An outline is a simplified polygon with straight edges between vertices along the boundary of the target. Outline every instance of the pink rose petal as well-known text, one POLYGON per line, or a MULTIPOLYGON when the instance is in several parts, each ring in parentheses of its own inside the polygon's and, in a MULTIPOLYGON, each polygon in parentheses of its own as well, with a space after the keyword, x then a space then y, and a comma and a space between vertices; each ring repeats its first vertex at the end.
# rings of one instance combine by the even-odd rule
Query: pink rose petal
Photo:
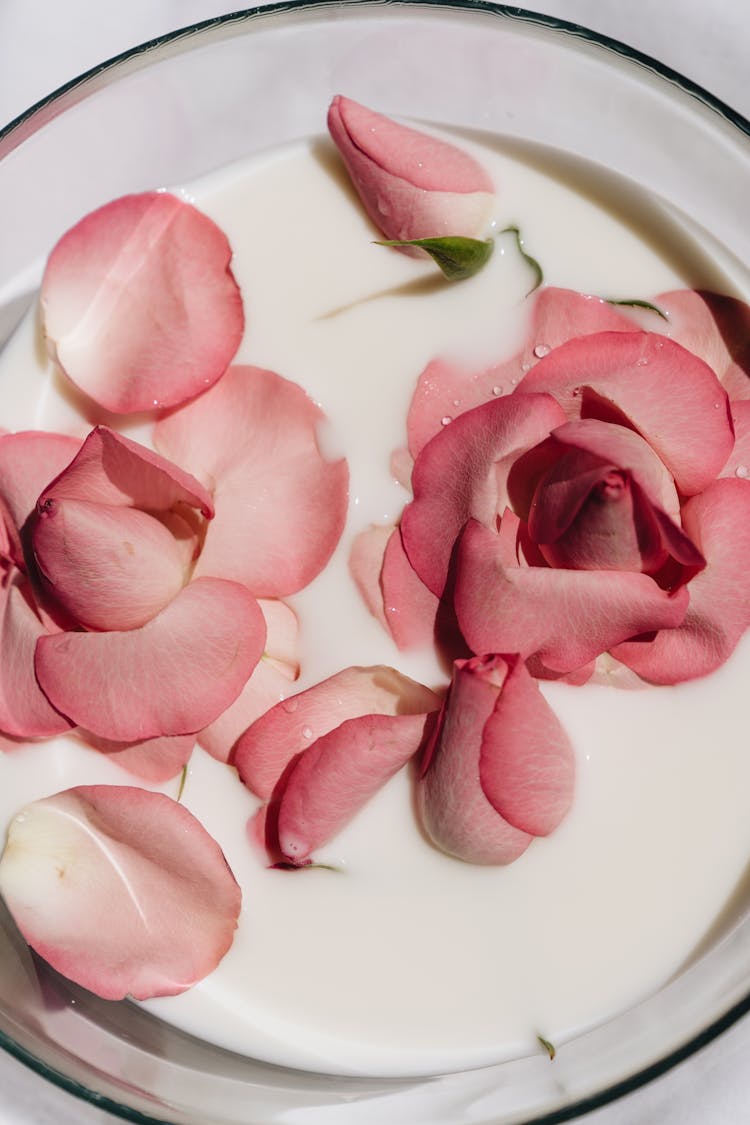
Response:
POLYGON ((513 513, 506 512, 501 520, 504 534, 498 535, 474 521, 468 523, 458 550, 455 604, 459 625, 473 652, 516 652, 524 659, 536 655, 551 672, 563 673, 574 672, 622 640, 653 630, 677 627, 685 617, 689 596, 685 586, 672 593, 662 590, 651 577, 637 572, 553 569, 542 565, 526 565, 516 553, 519 524, 513 513))
POLYGON ((39 683, 51 703, 73 722, 107 739, 131 742, 160 736, 194 733, 216 719, 238 696, 262 654, 265 635, 263 616, 254 598, 239 584, 206 577, 192 582, 158 615, 142 628, 121 632, 93 633, 66 633, 43 637, 37 643, 35 666, 39 683))
POLYGON ((195 572, 240 581, 260 597, 286 596, 304 587, 327 563, 343 530, 348 500, 348 468, 343 460, 328 462, 320 452, 316 435, 324 415, 299 387, 270 371, 249 367, 233 367, 215 387, 192 403, 162 420, 155 429, 154 442, 169 457, 189 468, 212 489, 216 512, 195 572))
POLYGON ((476 371, 456 362, 439 358, 431 361, 420 375, 410 404, 407 420, 408 446, 412 457, 416 458, 429 440, 444 429, 444 418, 453 420, 465 412, 512 391, 522 374, 520 359, 516 358, 508 362, 476 371))
POLYGON ((393 526, 372 525, 356 536, 352 545, 349 558, 349 571, 370 614, 387 630, 388 626, 383 603, 383 593, 381 585, 381 575, 386 547, 395 530, 393 526))
POLYGON ((423 740, 428 716, 424 714, 382 715, 371 714, 347 720, 320 738, 301 754, 285 785, 278 812, 277 832, 281 851, 292 863, 303 864, 318 849, 339 833, 353 817, 417 752, 423 740))
POLYGON ((413 475, 414 501, 405 508, 401 524, 403 544, 411 565, 428 588, 439 598, 443 592, 456 539, 469 516, 491 526, 507 502, 505 486, 508 472, 513 462, 528 449, 547 437, 554 428, 565 421, 564 413, 552 397, 515 394, 489 403, 461 415, 425 446, 416 462, 413 475))
POLYGON ((388 239, 406 240, 445 235, 480 237, 488 219, 494 191, 492 180, 473 158, 452 145, 400 124, 339 94, 332 101, 328 115, 329 132, 343 159, 353 183, 370 218, 388 239))
POLYGON ((707 291, 679 290, 660 294, 654 302, 666 311, 669 317, 668 333, 679 343, 705 361, 716 374, 731 398, 750 399, 750 307, 738 299, 707 291))
POLYGON ((160 794, 129 787, 91 786, 71 789, 27 806, 12 823, 0 867, 0 891, 26 941, 59 972, 105 999, 144 998, 181 993, 212 971, 231 946, 241 904, 241 893, 218 845, 186 808, 160 794))
POLYGON ((384 612, 387 626, 399 649, 403 651, 427 647, 434 643, 439 600, 422 582, 412 567, 404 549, 400 530, 396 529, 386 545, 381 576, 384 612))
POLYGON ((231 250, 225 236, 212 221, 189 204, 166 192, 150 192, 118 199, 86 216, 60 240, 50 255, 42 284, 41 301, 47 338, 62 369, 83 392, 110 411, 125 414, 178 404, 206 389, 224 373, 242 340, 244 318, 240 293, 229 268, 231 250))
POLYGON ((19 534, 30 514, 34 511, 39 495, 49 482, 61 472, 75 456, 81 444, 77 439, 57 434, 32 431, 0 435, 0 516, 8 538, 8 549, 5 553, 19 568, 25 566, 19 534))
POLYGON ((547 836, 557 827, 569 810, 573 799, 575 763, 571 745, 560 723, 522 662, 506 658, 509 669, 493 712, 484 726, 479 764, 481 785, 486 797, 503 818, 515 827, 536 836, 547 836))
POLYGON ((533 836, 512 825, 491 805, 480 784, 480 756, 485 727, 493 713, 507 673, 507 666, 501 657, 476 657, 469 661, 456 661, 451 689, 443 713, 439 739, 428 768, 417 787, 417 801, 421 822, 428 836, 440 849, 465 861, 480 864, 509 864, 519 857, 531 843, 533 836))
POLYGON ((684 620, 678 627, 662 629, 653 639, 645 638, 613 647, 612 654, 650 683, 673 684, 708 674, 718 668, 727 660, 750 623, 750 570, 747 563, 750 552, 750 482, 737 479, 722 479, 712 484, 700 495, 690 499, 683 508, 683 526, 705 555, 707 566, 689 584, 690 601, 684 620))
POLYGON ((748 479, 750 475, 750 400, 732 401, 730 405, 732 421, 735 434, 735 443, 728 459, 720 474, 721 477, 735 476, 741 479, 748 479))
MULTIPOLYGON (((603 298, 557 287, 544 287, 536 291, 527 343, 519 358, 519 371, 528 369, 525 365, 534 366, 541 357, 540 353, 547 354, 573 338, 604 332, 632 332, 636 326, 626 307, 615 307, 603 298)), ((655 315, 655 328, 660 323, 655 315)))
POLYGON ((178 543, 163 524, 148 514, 137 509, 88 503, 84 501, 49 499, 43 504, 32 533, 32 542, 37 565, 60 604, 81 624, 91 629, 124 630, 144 625, 159 612, 179 593, 188 577, 183 554, 178 543))
POLYGON ((131 743, 109 740, 79 729, 76 733, 88 744, 107 756, 112 761, 135 776, 154 784, 160 784, 178 776, 190 759, 196 740, 193 734, 154 738, 131 743))
POLYGON ((612 421, 615 413, 633 426, 664 461, 681 493, 689 496, 702 490, 717 476, 732 450, 733 435, 727 397, 711 368, 673 341, 652 333, 603 332, 569 341, 546 356, 524 377, 520 390, 554 395, 572 420, 582 415, 612 421))
POLYGON ((38 638, 46 636, 47 631, 34 610, 34 603, 29 584, 18 572, 4 576, 0 588, 0 730, 9 735, 24 738, 48 737, 69 730, 72 724, 52 706, 40 689, 34 673, 34 654, 38 638))
POLYGON ((268 799, 281 775, 295 756, 307 749, 318 739, 347 720, 370 714, 393 715, 423 714, 439 707, 439 699, 428 689, 385 665, 366 668, 347 668, 307 690, 285 700, 270 710, 250 727, 238 741, 235 750, 234 763, 244 784, 261 798, 268 799))

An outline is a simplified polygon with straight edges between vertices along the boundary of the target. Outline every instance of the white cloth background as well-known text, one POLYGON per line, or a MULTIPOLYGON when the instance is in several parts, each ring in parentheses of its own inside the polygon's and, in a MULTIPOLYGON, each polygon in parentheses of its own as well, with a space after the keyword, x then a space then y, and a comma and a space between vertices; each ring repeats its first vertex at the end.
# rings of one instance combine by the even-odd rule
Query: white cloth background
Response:
MULTIPOLYGON (((132 0, 118 5, 112 0, 0 0, 0 124, 7 122, 44 95, 86 69, 138 43, 174 29, 239 8, 242 0, 233 4, 214 0, 132 0)), ((750 54, 750 13, 744 0, 608 0, 530 0, 522 6, 585 25, 646 52, 700 84, 750 118, 750 84, 747 77, 750 54)), ((585 1117, 586 1125, 739 1125, 750 1120, 750 1017, 745 1018, 712 1044, 642 1090, 585 1117)), ((54 1088, 8 1056, 0 1052, 0 1125, 114 1125, 115 1118, 54 1088)))

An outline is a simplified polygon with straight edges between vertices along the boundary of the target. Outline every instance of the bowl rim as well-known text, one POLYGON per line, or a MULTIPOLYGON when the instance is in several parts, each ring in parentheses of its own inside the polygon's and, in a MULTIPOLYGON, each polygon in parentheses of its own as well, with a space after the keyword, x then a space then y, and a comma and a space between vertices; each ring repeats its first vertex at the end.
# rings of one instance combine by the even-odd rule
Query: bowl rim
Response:
MULTIPOLYGON (((619 40, 572 21, 489 0, 385 0, 337 0, 272 0, 272 2, 236 10, 186 25, 133 46, 80 73, 27 108, 0 129, 0 161, 64 111, 109 85, 114 79, 192 47, 196 40, 259 20, 303 12, 348 15, 347 9, 402 10, 432 9, 443 12, 469 13, 475 11, 548 30, 562 38, 576 39, 649 72, 694 99, 750 140, 750 120, 700 85, 654 57, 619 40)), ((633 1073, 563 1107, 523 1119, 517 1125, 558 1125, 592 1112, 638 1090, 701 1050, 750 1012, 750 991, 739 1001, 676 1048, 633 1073)), ((43 1061, 0 1028, 0 1048, 46 1081, 92 1106, 139 1125, 170 1125, 167 1117, 153 1117, 94 1090, 43 1061)))

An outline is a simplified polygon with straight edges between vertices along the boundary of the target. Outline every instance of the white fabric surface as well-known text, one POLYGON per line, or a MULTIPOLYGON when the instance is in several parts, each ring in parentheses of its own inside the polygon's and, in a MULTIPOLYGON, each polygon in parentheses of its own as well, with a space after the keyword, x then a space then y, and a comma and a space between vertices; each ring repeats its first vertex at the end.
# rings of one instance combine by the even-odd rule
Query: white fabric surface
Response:
MULTIPOLYGON (((0 0, 0 123, 9 121, 41 97, 84 70, 140 42, 182 26, 242 7, 217 0, 131 0, 121 5, 109 0, 0 0)), ((700 84, 750 118, 750 88, 747 65, 750 54, 750 22, 746 0, 629 0, 627 0, 530 0, 522 6, 585 25, 646 52, 700 84)), ((648 1086, 584 1118, 587 1125, 737 1125, 750 1120, 750 1017, 746 1017, 712 1044, 648 1086)), ((7 1055, 0 1053, 0 1125, 112 1125, 117 1119, 49 1085, 7 1055)))

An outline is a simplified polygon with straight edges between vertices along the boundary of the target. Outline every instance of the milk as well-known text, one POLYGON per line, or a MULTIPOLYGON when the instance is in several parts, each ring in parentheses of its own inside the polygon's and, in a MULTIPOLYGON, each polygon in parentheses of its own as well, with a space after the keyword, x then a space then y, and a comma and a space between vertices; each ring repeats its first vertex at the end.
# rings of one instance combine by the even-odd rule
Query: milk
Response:
MULTIPOLYGON (((205 1039, 271 1062, 343 1074, 414 1075, 479 1066, 537 1049, 537 1034, 556 1043, 628 1006, 664 983, 687 962, 729 903, 750 859, 750 758, 741 733, 750 647, 746 641, 723 669, 705 680, 672 688, 542 685, 576 748, 576 803, 562 826, 507 868, 474 867, 445 856, 426 843, 414 819, 409 771, 402 771, 316 858, 336 870, 273 871, 246 835, 246 823, 259 805, 230 769, 195 750, 181 799, 219 842, 243 890, 243 911, 233 947, 214 973, 186 994, 146 1003, 154 1014, 205 1039)), ((292 602, 300 617, 302 674, 294 692, 352 664, 388 663, 438 689, 446 680, 431 652, 401 654, 365 609, 347 571, 352 538, 372 523, 393 524, 409 497, 388 469, 391 450, 405 444, 405 417, 417 377, 431 357, 452 355, 484 364, 510 357, 526 336, 531 276, 511 236, 500 236, 487 269, 469 281, 447 285, 432 266, 379 246, 328 145, 317 141, 253 160, 177 190, 219 222, 234 249, 233 269, 245 301, 248 329, 236 361, 270 368, 302 385, 328 416, 320 440, 331 455, 346 456, 352 477, 347 529, 328 568, 292 602)), ((498 185, 493 231, 519 226, 527 250, 541 261, 547 282, 609 297, 642 298, 682 285, 743 290, 718 251, 694 240, 683 219, 603 172, 582 169, 556 154, 496 144, 474 149, 498 185)), ((88 432, 78 398, 49 367, 32 313, 0 357, 0 418, 6 427, 88 432)), ((143 784, 96 752, 67 736, 0 756, 0 825, 30 800, 82 783, 143 784)), ((147 441, 150 425, 136 418, 122 428, 147 441)), ((177 797, 179 778, 159 788, 177 797)))

